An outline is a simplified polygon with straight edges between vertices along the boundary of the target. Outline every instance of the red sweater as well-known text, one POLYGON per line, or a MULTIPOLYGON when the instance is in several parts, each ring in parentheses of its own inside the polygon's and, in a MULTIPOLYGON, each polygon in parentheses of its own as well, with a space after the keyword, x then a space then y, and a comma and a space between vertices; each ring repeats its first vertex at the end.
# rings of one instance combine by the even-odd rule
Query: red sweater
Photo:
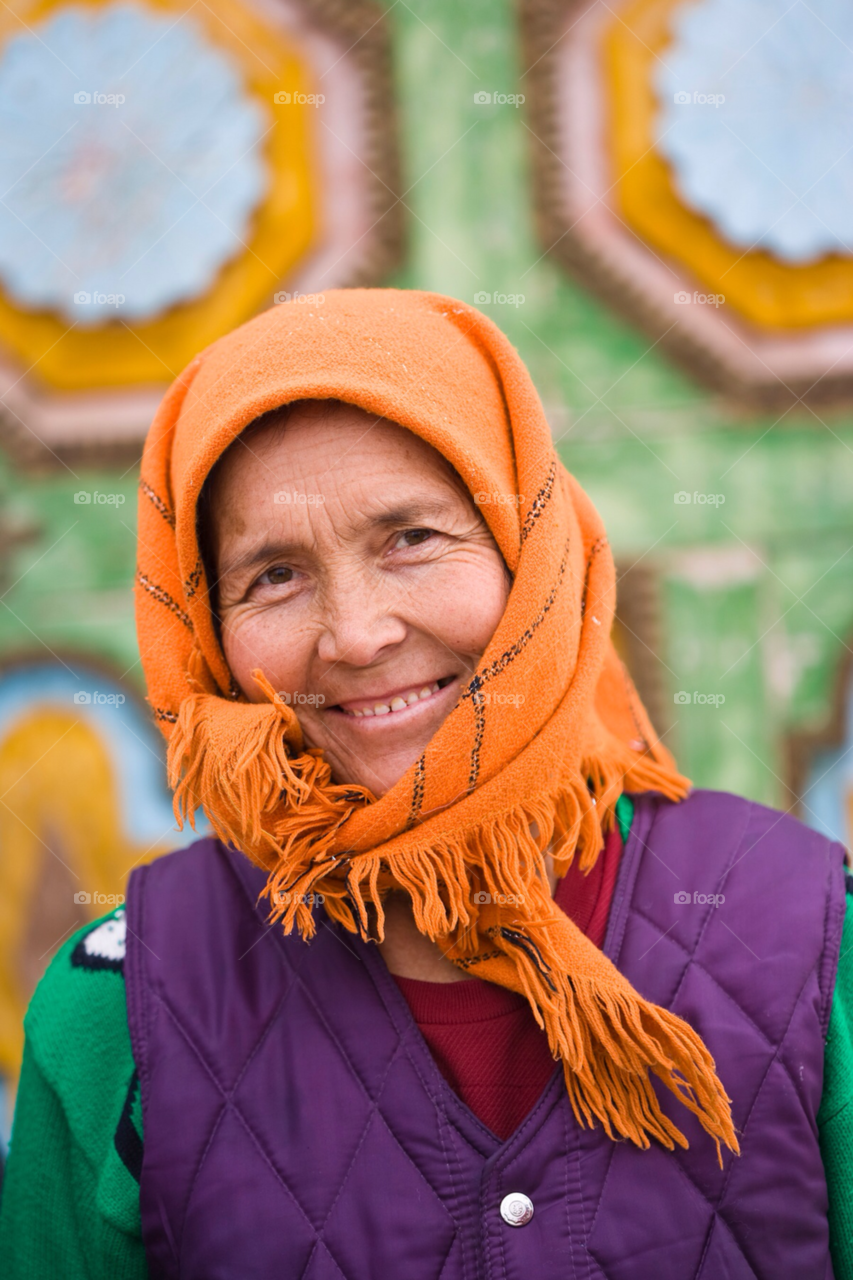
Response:
MULTIPOLYGON (((427 982, 394 976, 444 1077, 457 1094, 491 1131, 505 1141, 535 1106, 555 1068, 544 1032, 538 1027, 526 999, 502 987, 476 979, 451 983, 427 982)), ((616 830, 608 836, 603 852, 587 877, 573 866, 555 890, 555 901, 597 946, 602 946, 622 848, 620 833, 616 830)))

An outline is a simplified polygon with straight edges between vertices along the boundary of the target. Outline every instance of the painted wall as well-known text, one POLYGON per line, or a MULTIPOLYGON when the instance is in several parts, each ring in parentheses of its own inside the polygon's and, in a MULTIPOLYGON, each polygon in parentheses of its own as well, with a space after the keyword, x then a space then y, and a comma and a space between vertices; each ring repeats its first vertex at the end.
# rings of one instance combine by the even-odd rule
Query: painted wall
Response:
MULTIPOLYGON (((853 507, 853 418, 847 412, 790 411, 781 419, 739 416, 677 372, 662 354, 566 278, 535 239, 529 171, 530 130, 524 107, 475 104, 475 92, 524 93, 525 86, 515 10, 503 0, 426 0, 390 9, 409 233, 406 263, 392 283, 443 291, 473 302, 478 291, 524 296, 524 303, 485 306, 527 360, 548 410, 562 456, 601 508, 619 560, 656 565, 662 574, 667 697, 687 692, 690 702, 672 704, 668 739, 696 783, 732 789, 773 804, 784 800, 783 736, 791 729, 820 725, 828 714, 834 674, 853 627, 853 507), (714 504, 691 501, 694 495, 719 495, 714 504)), ((130 591, 134 565, 135 471, 54 470, 39 476, 20 471, 8 457, 0 459, 0 658, 22 651, 61 658, 74 672, 74 653, 103 660, 141 690, 130 591), (79 492, 118 495, 112 502, 75 503, 79 492)))

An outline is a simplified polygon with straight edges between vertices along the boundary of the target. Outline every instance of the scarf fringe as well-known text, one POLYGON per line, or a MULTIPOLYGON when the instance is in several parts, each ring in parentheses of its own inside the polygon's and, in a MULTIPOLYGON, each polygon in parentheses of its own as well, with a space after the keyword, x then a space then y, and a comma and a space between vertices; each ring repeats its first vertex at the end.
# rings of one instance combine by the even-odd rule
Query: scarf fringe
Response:
POLYGON ((332 844, 338 829, 356 807, 375 799, 366 788, 333 784, 330 767, 318 749, 304 749, 299 720, 258 671, 254 677, 269 699, 265 704, 233 704, 232 711, 244 722, 225 744, 220 741, 215 732, 219 699, 199 686, 182 702, 166 755, 169 785, 174 789, 173 808, 180 829, 186 821, 193 827, 196 813, 201 807, 219 838, 240 848, 259 866, 270 871, 283 859, 290 858, 297 837, 317 851, 332 844), (285 820, 275 817, 285 810, 285 820))
POLYGON ((321 752, 304 748, 296 716, 262 677, 256 676, 269 702, 233 705, 244 722, 223 746, 214 731, 217 698, 199 686, 182 703, 167 757, 179 826, 202 807, 218 837, 238 847, 269 874, 263 895, 269 897, 272 921, 309 939, 316 929, 312 906, 320 894, 328 915, 365 939, 384 940, 384 899, 393 888, 408 893, 418 929, 434 941, 442 940, 450 958, 467 972, 475 963, 484 977, 500 968, 502 984, 522 992, 547 1035, 554 1058, 563 1061, 569 1098, 579 1123, 589 1125, 597 1118, 609 1136, 619 1135, 646 1149, 653 1137, 669 1148, 688 1145, 681 1131, 662 1111, 649 1074, 653 1073, 693 1113, 717 1144, 738 1151, 727 1098, 702 1039, 680 1018, 643 1000, 600 952, 555 908, 548 887, 543 855, 551 849, 557 874, 563 876, 576 856, 583 871, 591 869, 615 820, 614 805, 623 790, 655 790, 674 800, 685 795, 689 784, 650 756, 621 750, 621 759, 584 758, 578 773, 558 779, 550 789, 470 829, 402 851, 345 855, 331 853, 341 828, 354 809, 374 799, 365 788, 335 784, 321 752), (609 966, 605 982, 574 972, 565 952, 589 947, 598 967, 609 966), (482 956, 483 939, 492 941, 493 950, 482 956))
MULTIPOLYGON (((548 1037, 553 1057, 563 1062, 566 1087, 578 1124, 590 1126, 598 1119, 611 1139, 617 1134, 646 1150, 652 1137, 669 1149, 689 1146, 684 1134, 662 1110, 651 1080, 652 1073, 692 1113, 715 1142, 719 1162, 722 1168, 721 1142, 737 1154, 739 1147, 731 1117, 730 1101, 715 1071, 715 1063, 699 1035, 677 1015, 641 999, 614 967, 607 984, 565 973, 551 949, 553 924, 548 930, 528 929, 527 937, 547 967, 547 981, 534 957, 516 947, 508 957, 524 977, 525 993, 548 1037)), ((506 954, 515 944, 489 930, 497 946, 506 954)))

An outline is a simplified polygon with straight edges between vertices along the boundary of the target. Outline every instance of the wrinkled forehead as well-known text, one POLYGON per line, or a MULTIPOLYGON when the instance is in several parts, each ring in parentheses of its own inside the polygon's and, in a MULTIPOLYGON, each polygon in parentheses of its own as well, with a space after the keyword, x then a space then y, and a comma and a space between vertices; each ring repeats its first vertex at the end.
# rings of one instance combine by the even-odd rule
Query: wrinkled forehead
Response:
POLYGON ((302 458, 302 465, 316 466, 319 453, 323 476, 357 470, 363 457, 392 463, 402 467, 423 465, 450 478, 467 492, 467 488, 446 456, 420 435, 397 423, 370 413, 358 406, 335 398, 331 400, 299 400, 267 412, 252 421, 216 461, 205 482, 205 489, 211 489, 211 482, 239 459, 272 477, 272 458, 278 455, 286 469, 290 464, 290 455, 308 450, 309 459, 302 458))
POLYGON ((389 520, 391 511, 435 513, 452 509, 445 492, 450 489, 483 518, 477 494, 473 503, 464 482, 444 455, 410 430, 339 400, 302 400, 270 411, 253 421, 228 447, 207 476, 196 508, 199 542, 209 561, 219 532, 245 528, 246 519, 270 517, 270 501, 276 522, 293 515, 310 515, 313 509, 324 509, 331 492, 342 502, 340 513, 352 527, 363 527, 372 519, 389 520))
POLYGON ((339 400, 408 429, 438 451, 448 461, 472 495, 493 494, 496 499, 482 505, 483 515, 510 568, 517 557, 519 528, 517 503, 499 500, 517 492, 518 483, 508 415, 500 380, 487 353, 439 313, 396 314, 388 301, 366 317, 359 311, 356 326, 349 325, 341 307, 322 316, 286 306, 266 323, 259 341, 244 340, 211 348, 195 374, 182 405, 173 440, 171 478, 179 528, 195 524, 197 502, 206 479, 218 459, 248 426, 269 411, 303 400, 339 400))

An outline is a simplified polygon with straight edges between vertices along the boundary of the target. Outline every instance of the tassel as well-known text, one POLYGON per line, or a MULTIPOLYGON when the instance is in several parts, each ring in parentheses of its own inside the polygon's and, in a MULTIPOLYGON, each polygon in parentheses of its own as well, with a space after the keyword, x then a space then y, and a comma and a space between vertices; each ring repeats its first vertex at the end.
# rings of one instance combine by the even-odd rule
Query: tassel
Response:
MULTIPOLYGON (((740 1150, 731 1117, 730 1102, 715 1071, 715 1063, 699 1035, 680 1017, 643 999, 604 955, 597 951, 594 976, 586 972, 570 922, 556 913, 539 927, 526 926, 527 952, 508 931, 491 927, 487 934, 519 976, 521 986, 548 1038, 553 1057, 563 1062, 567 1089, 577 1122, 588 1126, 598 1119, 611 1139, 616 1133, 646 1150, 652 1137, 669 1149, 689 1144, 679 1128, 664 1114, 650 1078, 650 1072, 694 1115, 716 1144, 718 1159, 722 1168, 721 1142, 736 1154, 740 1150)), ((501 977, 507 984, 512 975, 505 971, 501 977)), ((587 948, 594 946, 581 935, 580 940, 587 948)), ((479 971, 487 977, 485 964, 479 971)))
POLYGON ((310 841, 320 830, 328 834, 327 844, 332 843, 337 830, 355 806, 374 799, 365 788, 332 784, 331 769, 318 750, 304 748, 298 719, 259 671, 253 676, 270 700, 266 704, 234 703, 226 737, 219 712, 221 699, 197 686, 194 692, 183 700, 167 752, 168 783, 174 788, 173 807, 180 828, 186 820, 193 826, 196 811, 202 807, 219 838, 240 848, 258 864, 269 871, 288 854, 297 832, 310 841))

